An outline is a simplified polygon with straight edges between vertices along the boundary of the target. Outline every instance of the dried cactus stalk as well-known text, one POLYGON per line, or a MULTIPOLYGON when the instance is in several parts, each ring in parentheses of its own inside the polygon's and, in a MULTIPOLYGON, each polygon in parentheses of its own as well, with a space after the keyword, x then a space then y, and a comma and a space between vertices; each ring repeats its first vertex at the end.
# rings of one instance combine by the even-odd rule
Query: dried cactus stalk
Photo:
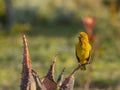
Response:
POLYGON ((22 69, 22 74, 21 83, 20 90, 44 90, 46 89, 43 89, 43 85, 42 85, 40 80, 36 72, 33 70, 32 69, 31 61, 30 56, 28 49, 27 42, 25 35, 23 35, 23 40, 24 50, 23 57, 23 61, 22 66, 23 64, 22 69))
POLYGON ((74 84, 74 74, 72 74, 68 76, 64 81, 61 86, 59 90, 73 90, 74 84))
POLYGON ((23 42, 24 48, 23 61, 23 68, 28 68, 28 69, 31 75, 31 73, 32 69, 30 56, 27 43, 26 37, 27 36, 23 35, 23 42))
POLYGON ((53 59, 52 64, 51 64, 47 74, 46 77, 52 81, 56 81, 54 79, 54 70, 56 61, 57 53, 53 59))
POLYGON ((31 77, 32 79, 32 70, 30 57, 28 49, 27 42, 25 35, 23 35, 23 43, 24 47, 23 45, 24 50, 23 57, 23 61, 22 66, 23 64, 22 71, 22 75, 21 86, 21 90, 30 90, 29 87, 30 89, 31 85, 29 82, 31 77))
POLYGON ((55 90, 57 86, 57 85, 54 79, 54 71, 55 65, 57 54, 56 54, 52 62, 52 64, 51 64, 47 74, 42 80, 42 84, 44 85, 47 90, 55 90))
POLYGON ((32 74, 36 83, 36 90, 46 90, 46 89, 42 83, 39 77, 35 71, 33 70, 32 69, 32 74))
POLYGON ((64 82, 63 79, 63 75, 65 68, 64 68, 58 78, 57 82, 55 82, 54 77, 54 72, 56 60, 57 54, 55 56, 50 67, 46 76, 41 80, 37 74, 32 68, 32 66, 30 56, 28 49, 27 41, 25 35, 23 35, 23 41, 24 49, 23 47, 24 51, 23 56, 22 71, 22 75, 21 82, 20 90, 73 90, 74 86, 74 84, 75 78, 74 78, 76 71, 78 71, 81 66, 82 65, 78 65, 67 78, 64 79, 64 82))
POLYGON ((65 70, 65 68, 64 68, 58 77, 57 82, 57 89, 59 90, 59 89, 62 84, 64 76, 63 74, 65 70))
POLYGON ((79 68, 82 66, 78 65, 72 72, 63 82, 59 90, 73 90, 74 86, 74 82, 75 80, 74 76, 76 71, 80 69, 79 68))
POLYGON ((46 89, 47 90, 55 90, 56 88, 56 82, 52 81, 49 79, 45 77, 42 82, 42 83, 46 89))

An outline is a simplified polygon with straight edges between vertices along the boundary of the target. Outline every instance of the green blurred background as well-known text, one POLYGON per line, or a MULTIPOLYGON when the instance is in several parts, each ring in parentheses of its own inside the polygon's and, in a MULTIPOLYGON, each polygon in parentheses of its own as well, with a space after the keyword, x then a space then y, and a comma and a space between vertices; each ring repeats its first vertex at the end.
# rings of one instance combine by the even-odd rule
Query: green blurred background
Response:
POLYGON ((75 55, 74 49, 77 42, 77 36, 80 31, 86 31, 83 23, 82 18, 86 16, 91 16, 96 19, 96 23, 94 26, 93 30, 98 37, 99 37, 98 42, 98 46, 96 50, 94 58, 93 63, 88 66, 86 72, 78 71, 75 76, 75 90, 120 90, 120 60, 120 13, 119 9, 120 4, 120 0, 0 0, 0 90, 19 90, 22 66, 22 59, 23 49, 22 38, 22 34, 26 34, 30 53, 32 62, 32 66, 34 70, 38 73, 41 78, 45 76, 47 72, 53 58, 56 52, 60 53, 59 54, 57 60, 55 71, 55 77, 56 79, 63 68, 66 67, 65 76, 66 78, 77 65, 77 61, 75 55))

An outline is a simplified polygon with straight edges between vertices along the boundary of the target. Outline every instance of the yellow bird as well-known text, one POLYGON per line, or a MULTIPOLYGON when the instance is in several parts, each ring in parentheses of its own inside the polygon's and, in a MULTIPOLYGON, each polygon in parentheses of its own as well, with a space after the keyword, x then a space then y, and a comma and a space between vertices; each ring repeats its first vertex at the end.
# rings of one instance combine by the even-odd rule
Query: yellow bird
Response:
POLYGON ((81 66, 81 68, 80 66, 81 70, 86 70, 86 64, 88 64, 91 56, 91 50, 92 48, 89 42, 89 39, 87 33, 83 32, 80 32, 79 35, 81 35, 77 38, 79 38, 79 41, 76 45, 75 51, 76 53, 76 57, 78 61, 81 66))

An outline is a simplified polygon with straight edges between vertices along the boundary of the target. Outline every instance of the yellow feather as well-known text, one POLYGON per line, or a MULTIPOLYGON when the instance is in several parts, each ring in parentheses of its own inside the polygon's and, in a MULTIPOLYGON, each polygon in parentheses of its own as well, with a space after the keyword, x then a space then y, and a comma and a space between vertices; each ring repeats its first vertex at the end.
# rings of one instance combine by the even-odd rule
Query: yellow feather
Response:
MULTIPOLYGON (((75 52, 76 50, 76 56, 78 60, 78 61, 81 65, 85 67, 85 64, 89 62, 90 57, 91 49, 92 48, 89 42, 88 36, 87 33, 83 32, 80 32, 79 42, 76 44, 75 52)), ((83 68, 83 67, 82 66, 82 68, 83 68)))

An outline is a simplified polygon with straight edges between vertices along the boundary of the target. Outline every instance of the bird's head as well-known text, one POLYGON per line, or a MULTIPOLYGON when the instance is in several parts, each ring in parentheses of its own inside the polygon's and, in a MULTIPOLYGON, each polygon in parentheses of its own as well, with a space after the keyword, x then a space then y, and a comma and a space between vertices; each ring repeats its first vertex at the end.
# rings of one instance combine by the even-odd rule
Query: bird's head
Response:
POLYGON ((79 35, 79 40, 84 41, 88 41, 88 34, 84 32, 80 32, 79 35))

